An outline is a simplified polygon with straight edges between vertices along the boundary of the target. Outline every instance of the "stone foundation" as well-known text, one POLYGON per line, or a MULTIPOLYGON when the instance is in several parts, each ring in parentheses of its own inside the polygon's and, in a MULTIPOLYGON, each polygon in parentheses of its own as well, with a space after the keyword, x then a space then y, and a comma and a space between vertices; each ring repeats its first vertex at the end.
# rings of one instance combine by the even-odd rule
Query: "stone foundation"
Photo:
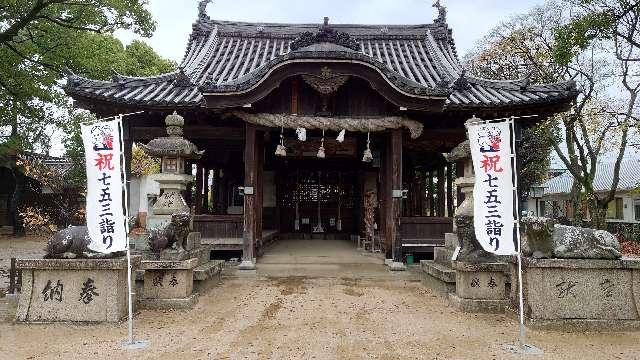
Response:
POLYGON ((193 296, 193 271, 198 264, 198 259, 194 258, 189 260, 177 261, 163 260, 151 261, 147 260, 143 261, 141 266, 144 271, 144 283, 143 298, 140 304, 142 308, 183 308, 192 306, 197 302, 193 296))
POLYGON ((463 311, 467 312, 490 313, 502 313, 508 304, 506 285, 506 277, 505 272, 508 271, 508 264, 504 263, 484 263, 478 264, 453 261, 451 266, 456 272, 456 289, 455 294, 450 294, 449 298, 454 306, 463 311))
MULTIPOLYGON (((21 259, 17 261, 17 267, 22 269, 22 292, 20 296, 16 316, 16 321, 25 322, 118 322, 128 314, 127 259, 124 257, 115 259, 21 259)), ((132 270, 137 269, 140 264, 140 257, 132 256, 132 270)))
MULTIPOLYGON (((543 328, 569 330, 607 330, 640 329, 640 259, 603 260, 585 259, 544 259, 522 258, 525 317, 530 325, 543 328)), ((513 285, 510 297, 513 308, 518 309, 518 287, 513 285)), ((517 263, 514 259, 510 267, 511 277, 517 280, 517 263)))

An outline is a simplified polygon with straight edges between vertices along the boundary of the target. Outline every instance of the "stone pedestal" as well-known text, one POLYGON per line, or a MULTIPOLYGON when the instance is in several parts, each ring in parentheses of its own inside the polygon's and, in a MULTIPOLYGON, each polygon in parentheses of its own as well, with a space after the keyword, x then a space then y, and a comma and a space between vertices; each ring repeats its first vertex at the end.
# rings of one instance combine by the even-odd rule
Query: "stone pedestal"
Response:
POLYGON ((503 312, 508 303, 506 289, 506 277, 505 272, 508 271, 508 264, 504 263, 483 263, 479 264, 456 261, 452 261, 452 267, 456 272, 456 292, 448 295, 453 305, 465 312, 484 313, 498 313, 503 312))
MULTIPOLYGON (((22 269, 22 289, 15 320, 22 322, 118 322, 128 314, 127 259, 123 257, 114 259, 41 259, 17 260, 17 267, 22 269)), ((140 257, 132 256, 132 270, 137 269, 140 264, 140 257)))
MULTIPOLYGON (((616 331, 628 329, 640 329, 640 259, 601 260, 597 259, 543 259, 523 258, 523 283, 525 318, 530 326, 542 328, 562 330, 607 330, 616 331)), ((515 280, 509 297, 513 308, 518 310, 518 291, 517 284, 515 280)), ((511 277, 517 280, 517 263, 514 259, 510 265, 511 277)))
POLYGON ((147 260, 143 261, 141 267, 144 271, 144 287, 143 298, 140 305, 144 308, 161 309, 191 308, 196 303, 197 299, 196 294, 193 293, 193 270, 198 264, 198 258, 179 261, 163 260, 151 261, 147 260))

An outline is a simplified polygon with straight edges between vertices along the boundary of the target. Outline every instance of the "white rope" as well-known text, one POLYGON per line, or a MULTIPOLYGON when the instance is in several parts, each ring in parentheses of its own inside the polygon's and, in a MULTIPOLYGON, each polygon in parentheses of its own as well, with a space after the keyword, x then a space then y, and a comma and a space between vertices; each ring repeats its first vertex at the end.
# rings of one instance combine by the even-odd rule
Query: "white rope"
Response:
POLYGON ((340 131, 344 129, 353 132, 360 132, 383 131, 389 129, 407 128, 410 132, 411 138, 416 139, 422 134, 424 126, 420 122, 403 117, 394 116, 390 117, 366 118, 357 118, 339 117, 335 118, 311 116, 296 116, 288 114, 273 114, 263 113, 253 114, 240 111, 233 111, 226 114, 229 116, 234 116, 252 124, 269 127, 284 127, 292 129, 302 128, 340 131))

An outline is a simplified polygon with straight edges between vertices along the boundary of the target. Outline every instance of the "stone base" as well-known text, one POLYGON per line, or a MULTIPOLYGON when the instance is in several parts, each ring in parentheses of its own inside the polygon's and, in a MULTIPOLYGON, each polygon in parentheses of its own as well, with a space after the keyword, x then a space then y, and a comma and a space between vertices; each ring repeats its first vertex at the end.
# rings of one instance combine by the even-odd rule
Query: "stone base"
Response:
MULTIPOLYGON (((522 258, 525 316, 531 324, 538 324, 545 327, 576 328, 596 327, 600 329, 617 329, 621 327, 636 328, 635 322, 640 321, 640 259, 603 260, 587 259, 542 259, 522 258)), ((517 309, 518 299, 518 286, 513 286, 510 294, 511 306, 517 309)), ((514 260, 510 267, 513 280, 517 279, 517 262, 514 260)))
MULTIPOLYGON (((22 269, 22 289, 16 314, 16 321, 23 322, 118 322, 128 314, 127 261, 126 257, 112 259, 21 259, 17 261, 17 267, 22 269)), ((140 264, 140 257, 132 256, 132 270, 137 269, 140 264)))
POLYGON ((451 261, 452 267, 456 272, 456 284, 455 297, 448 297, 462 310, 468 312, 502 312, 508 301, 506 289, 506 279, 505 272, 508 268, 507 263, 469 263, 457 261, 451 261))
POLYGON ((222 272, 224 268, 225 261, 221 260, 213 260, 204 264, 200 265, 193 270, 194 284, 194 291, 201 294, 205 292, 211 288, 216 286, 222 282, 222 272))
POLYGON ((455 292, 455 271, 450 268, 430 260, 421 260, 420 264, 423 276, 422 275, 422 280, 425 285, 441 295, 446 295, 455 292))
POLYGON ((143 299, 185 299, 190 297, 193 293, 193 269, 198 265, 198 259, 193 259, 182 261, 169 261, 165 260, 153 261, 142 261, 142 269, 145 270, 144 277, 144 286, 143 299))
POLYGON ((183 309, 191 309, 196 305, 198 301, 198 296, 196 292, 190 296, 185 298, 165 299, 142 299, 140 302, 140 308, 150 310, 160 310, 183 309))
POLYGON ((503 313, 509 304, 508 299, 500 300, 467 299, 458 296, 454 293, 449 293, 448 297, 450 304, 460 311, 471 313, 503 313))

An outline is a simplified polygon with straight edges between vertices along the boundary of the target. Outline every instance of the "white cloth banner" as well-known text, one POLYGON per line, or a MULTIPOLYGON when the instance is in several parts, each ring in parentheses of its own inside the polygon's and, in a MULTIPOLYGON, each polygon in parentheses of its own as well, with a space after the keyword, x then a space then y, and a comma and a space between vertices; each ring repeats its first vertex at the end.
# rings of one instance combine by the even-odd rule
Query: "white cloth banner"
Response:
POLYGON ((469 138, 475 177, 474 197, 474 224, 476 236, 479 242, 486 251, 500 255, 512 255, 517 253, 514 242, 514 191, 512 167, 511 134, 509 122, 467 124, 469 138))
POLYGON ((89 249, 102 253, 109 253, 125 251, 127 246, 126 241, 125 218, 122 199, 123 191, 119 121, 110 121, 81 126, 81 132, 85 151, 87 182, 86 211, 87 226, 91 240, 89 249))

